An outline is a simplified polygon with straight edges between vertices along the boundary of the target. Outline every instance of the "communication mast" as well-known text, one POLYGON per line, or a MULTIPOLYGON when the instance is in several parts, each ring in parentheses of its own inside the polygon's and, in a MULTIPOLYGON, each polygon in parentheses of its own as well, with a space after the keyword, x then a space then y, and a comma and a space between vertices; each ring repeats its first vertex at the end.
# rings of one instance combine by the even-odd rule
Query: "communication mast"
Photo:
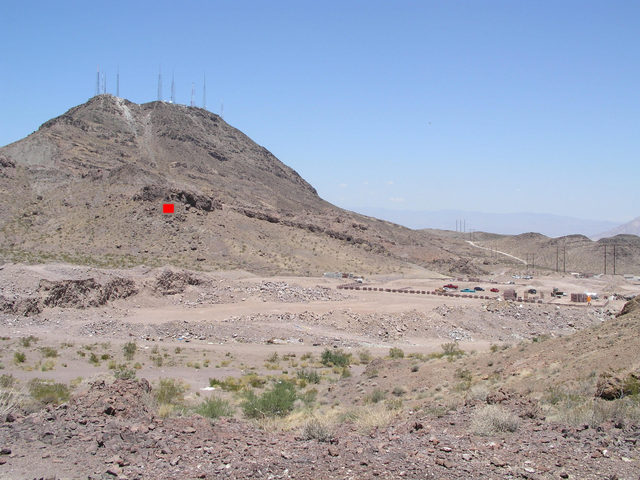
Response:
POLYGON ((158 101, 162 101, 162 78, 161 67, 159 67, 158 84, 158 88, 157 99, 158 101))
POLYGON ((193 107, 195 106, 194 102, 195 88, 195 83, 192 82, 191 97, 191 99, 190 106, 193 107))
POLYGON ((172 71, 172 75, 171 92, 171 103, 175 103, 175 87, 174 74, 172 71))
POLYGON ((206 74, 204 74, 203 83, 203 97, 202 108, 206 110, 206 74))
POLYGON ((100 74, 99 65, 97 66, 96 83, 96 87, 95 94, 96 96, 100 94, 100 74))
POLYGON ((119 92, 119 65, 117 68, 116 86, 116 97, 120 97, 119 92))

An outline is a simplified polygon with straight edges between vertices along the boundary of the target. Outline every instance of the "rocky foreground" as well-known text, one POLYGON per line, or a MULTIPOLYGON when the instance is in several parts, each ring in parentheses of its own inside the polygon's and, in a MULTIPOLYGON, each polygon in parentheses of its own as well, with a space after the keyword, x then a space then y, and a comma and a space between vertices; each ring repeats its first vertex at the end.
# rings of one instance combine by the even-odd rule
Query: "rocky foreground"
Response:
POLYGON ((637 461, 640 430, 639 425, 607 424, 595 429, 586 426, 575 428, 545 422, 535 404, 519 396, 499 391, 488 398, 486 402, 500 405, 518 417, 519 427, 514 433, 486 436, 471 434, 471 415, 485 404, 467 403, 456 410, 434 416, 409 412, 386 427, 363 432, 347 420, 337 427, 326 441, 304 440, 299 431, 269 433, 250 423, 233 419, 208 420, 198 415, 163 419, 155 415, 150 395, 151 387, 146 380, 116 380, 112 385, 102 381, 94 383, 89 390, 74 397, 68 403, 24 416, 8 414, 0 424, 0 478, 11 479, 51 478, 127 479, 252 478, 343 479, 383 478, 458 479, 483 478, 498 479, 522 478, 533 479, 561 478, 584 479, 638 479, 640 470, 637 461))

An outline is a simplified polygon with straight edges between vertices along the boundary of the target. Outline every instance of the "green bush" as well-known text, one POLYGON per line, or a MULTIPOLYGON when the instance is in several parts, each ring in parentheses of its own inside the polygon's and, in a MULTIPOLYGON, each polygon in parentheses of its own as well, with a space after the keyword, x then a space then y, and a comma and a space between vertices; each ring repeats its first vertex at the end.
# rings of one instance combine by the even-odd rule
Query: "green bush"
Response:
POLYGON ((459 346, 457 342, 442 344, 441 347, 443 351, 443 355, 449 358, 449 360, 453 360, 464 355, 466 353, 458 347, 459 346))
POLYGON ((0 376, 0 388, 13 388, 15 385, 17 381, 15 377, 13 375, 9 374, 4 374, 0 376))
POLYGON ((389 351, 389 357, 393 359, 402 358, 404 358, 404 351, 401 349, 397 347, 391 347, 389 351))
POLYGON ((125 358, 129 361, 133 359, 137 349, 137 346, 135 342, 128 342, 123 346, 123 350, 125 358))
POLYGON ((49 358, 54 358, 58 356, 58 353, 56 349, 51 347, 41 347, 40 350, 43 356, 49 358))
POLYGON ((134 369, 129 369, 126 364, 121 364, 114 368, 113 374, 116 379, 128 380, 135 379, 136 373, 134 369))
POLYGON ((68 387, 66 385, 36 378, 29 383, 29 392, 34 399, 44 404, 60 404, 65 402, 69 399, 70 395, 68 387))
POLYGON ((230 405, 228 401, 223 399, 212 397, 207 399, 196 408, 196 412, 204 417, 215 419, 221 417, 225 417, 232 416, 234 412, 234 408, 230 405))
POLYGON ((351 354, 347 354, 341 349, 331 350, 326 348, 321 355, 321 363, 326 366, 348 367, 351 362, 351 354))
POLYGON ((26 361, 26 357, 25 353, 17 351, 14 354, 14 362, 17 363, 23 363, 26 361))
POLYGON ((363 349, 358 352, 360 363, 364 364, 368 364, 372 361, 373 357, 370 351, 366 349, 363 349))
POLYGON ((39 339, 33 335, 29 335, 31 336, 20 338, 20 343, 23 347, 27 348, 31 346, 31 343, 36 343, 39 339))
POLYGON ((365 397, 365 402, 368 403, 377 403, 383 400, 386 396, 385 392, 383 390, 379 389, 374 389, 372 393, 369 396, 365 397))
POLYGON ((184 394, 186 390, 185 386, 181 382, 171 378, 160 379, 155 392, 155 398, 159 405, 175 405, 182 404, 184 400, 184 394))
POLYGON ((250 418, 262 418, 274 416, 284 416, 293 410, 293 406, 296 399, 295 385, 287 381, 281 381, 274 384, 272 388, 258 396, 252 391, 247 392, 242 407, 245 415, 250 418))
POLYGON ((297 371, 297 378, 305 380, 307 383, 316 384, 320 383, 320 376, 317 371, 309 369, 302 369, 297 371))

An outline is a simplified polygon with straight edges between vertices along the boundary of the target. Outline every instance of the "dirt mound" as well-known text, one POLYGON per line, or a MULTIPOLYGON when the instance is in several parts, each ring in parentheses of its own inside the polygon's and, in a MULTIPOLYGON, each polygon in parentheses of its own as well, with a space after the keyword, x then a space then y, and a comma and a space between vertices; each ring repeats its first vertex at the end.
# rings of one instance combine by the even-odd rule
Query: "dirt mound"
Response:
POLYGON ((199 285, 204 282, 190 273, 186 272, 174 272, 170 270, 165 270, 157 278, 154 289, 162 295, 172 295, 184 292, 188 285, 199 285))
POLYGON ((43 305, 49 307, 60 307, 83 308, 99 306, 103 305, 109 301, 119 298, 125 298, 137 293, 134 281, 124 278, 116 278, 103 285, 101 285, 92 278, 80 280, 69 280, 55 281, 41 280, 39 288, 39 292, 44 293, 43 305))
POLYGON ((636 312, 640 310, 640 296, 636 296, 631 300, 626 303, 625 304, 622 309, 618 314, 617 316, 622 316, 632 312, 636 312))
POLYGON ((65 409, 63 417, 79 419, 79 418, 92 419, 100 418, 105 415, 125 419, 142 421, 149 420, 153 417, 151 397, 150 398, 151 386, 145 378, 140 380, 117 380, 110 384, 103 380, 92 383, 89 390, 72 398, 65 409))

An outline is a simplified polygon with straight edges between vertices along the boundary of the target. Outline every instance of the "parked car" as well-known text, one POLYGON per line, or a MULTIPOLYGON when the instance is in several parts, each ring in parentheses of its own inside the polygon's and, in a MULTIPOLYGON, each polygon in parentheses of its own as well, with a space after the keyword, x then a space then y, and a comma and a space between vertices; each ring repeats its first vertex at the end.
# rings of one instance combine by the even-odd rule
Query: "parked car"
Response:
POLYGON ((484 291, 484 288, 477 286, 473 289, 476 291, 484 291))
POLYGON ((458 289, 458 286, 450 283, 451 284, 444 285, 443 289, 444 288, 451 289, 458 289))
POLYGON ((495 288, 491 288, 490 291, 494 293, 498 293, 499 291, 499 289, 494 287, 495 288))
POLYGON ((461 292, 468 293, 475 293, 475 290, 468 288, 464 288, 466 289, 462 289, 461 292))
POLYGON ((531 294, 536 294, 537 292, 537 290, 533 288, 532 288, 528 290, 528 293, 531 294))

